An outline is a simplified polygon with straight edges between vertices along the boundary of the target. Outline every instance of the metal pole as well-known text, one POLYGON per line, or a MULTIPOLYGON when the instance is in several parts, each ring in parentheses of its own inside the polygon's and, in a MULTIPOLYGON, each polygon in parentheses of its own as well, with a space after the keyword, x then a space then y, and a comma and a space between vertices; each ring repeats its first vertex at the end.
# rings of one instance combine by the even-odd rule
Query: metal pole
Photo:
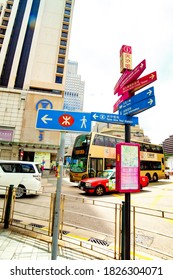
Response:
POLYGON ((61 191, 63 172, 64 153, 65 143, 65 132, 61 132, 60 146, 59 159, 59 174, 57 178, 57 182, 56 193, 55 201, 54 220, 53 232, 52 243, 52 254, 51 258, 52 260, 56 260, 57 259, 58 251, 58 244, 59 226, 59 221, 60 207, 61 195, 61 191))
POLYGON ((13 194, 13 189, 14 185, 10 185, 9 188, 8 193, 6 206, 5 210, 4 225, 4 229, 8 228, 9 227, 9 223, 11 211, 12 198, 13 194))
MULTIPOLYGON (((124 259, 126 260, 130 260, 130 193, 125 193, 125 213, 124 217, 125 221, 124 226, 125 227, 124 234, 124 243, 125 247, 124 254, 124 259)), ((125 124, 125 142, 130 142, 130 124, 125 124)))

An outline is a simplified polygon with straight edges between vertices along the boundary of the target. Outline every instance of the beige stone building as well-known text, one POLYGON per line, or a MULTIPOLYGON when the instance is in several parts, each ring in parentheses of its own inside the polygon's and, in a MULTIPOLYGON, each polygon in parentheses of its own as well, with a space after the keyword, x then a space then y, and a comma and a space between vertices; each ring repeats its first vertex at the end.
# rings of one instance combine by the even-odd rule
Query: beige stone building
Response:
POLYGON ((60 139, 60 132, 56 131, 45 131, 36 129, 36 123, 38 108, 63 110, 64 93, 69 44, 74 4, 74 0, 13 0, 8 1, 4 0, 0 0, 0 159, 12 159, 35 160, 40 161, 46 158, 46 168, 50 167, 51 161, 55 161, 60 139))

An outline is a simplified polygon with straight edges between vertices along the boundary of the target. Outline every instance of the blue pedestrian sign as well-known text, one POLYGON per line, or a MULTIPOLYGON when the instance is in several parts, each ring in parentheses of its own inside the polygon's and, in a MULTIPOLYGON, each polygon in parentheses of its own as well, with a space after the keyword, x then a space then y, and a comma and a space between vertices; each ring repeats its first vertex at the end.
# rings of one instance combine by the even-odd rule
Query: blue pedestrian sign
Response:
POLYGON ((39 109, 37 114, 36 125, 36 129, 50 130, 61 131, 85 132, 90 132, 91 130, 91 113, 81 112, 75 112, 58 110, 48 109, 39 109))
POLYGON ((132 124, 130 125, 134 126, 138 124, 138 117, 132 117, 119 115, 117 114, 105 113, 91 112, 91 121, 102 122, 106 123, 110 123, 115 124, 113 123, 122 124, 132 124))

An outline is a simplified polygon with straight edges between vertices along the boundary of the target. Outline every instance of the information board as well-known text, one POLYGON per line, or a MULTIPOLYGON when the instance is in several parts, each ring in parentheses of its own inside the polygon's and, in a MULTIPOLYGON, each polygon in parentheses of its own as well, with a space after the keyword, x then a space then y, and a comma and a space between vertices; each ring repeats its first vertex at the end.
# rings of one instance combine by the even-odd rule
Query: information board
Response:
POLYGON ((116 145, 116 187, 117 191, 122 192, 136 192, 140 191, 140 145, 131 143, 121 142, 116 145))

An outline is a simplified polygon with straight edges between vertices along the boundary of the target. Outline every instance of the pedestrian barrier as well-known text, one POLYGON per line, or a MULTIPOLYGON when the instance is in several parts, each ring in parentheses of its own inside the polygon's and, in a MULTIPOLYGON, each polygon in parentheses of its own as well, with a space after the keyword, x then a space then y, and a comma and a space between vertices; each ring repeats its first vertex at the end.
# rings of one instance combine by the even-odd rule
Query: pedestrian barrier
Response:
MULTIPOLYGON (((61 199, 59 217, 59 242, 65 244, 73 244, 78 248, 82 248, 88 250, 92 256, 99 253, 101 259, 122 259, 122 249, 123 245, 122 240, 122 205, 120 204, 102 201, 101 199, 91 199, 79 196, 75 196, 62 194, 61 199)), ((173 259, 173 212, 171 212, 135 206, 131 206, 131 259, 137 259, 137 252, 150 253, 159 258, 166 259, 173 259)), ((46 237, 45 240, 51 244, 52 240, 55 203, 55 192, 47 192, 43 191, 42 193, 33 195, 20 199, 15 199, 15 189, 12 190, 11 205, 8 204, 9 194, 9 188, 7 188, 6 194, 0 197, 0 221, 6 228, 11 227, 21 228, 28 232, 36 233, 46 237)))

